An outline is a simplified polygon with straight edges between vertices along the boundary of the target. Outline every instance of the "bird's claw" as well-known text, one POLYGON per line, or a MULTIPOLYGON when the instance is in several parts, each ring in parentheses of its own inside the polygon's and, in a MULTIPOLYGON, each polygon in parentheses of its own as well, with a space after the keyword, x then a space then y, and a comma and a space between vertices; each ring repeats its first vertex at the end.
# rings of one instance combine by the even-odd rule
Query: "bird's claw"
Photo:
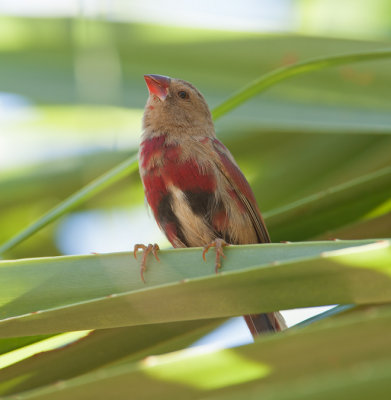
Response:
POLYGON ((215 247, 216 251, 215 271, 217 275, 219 269, 221 268, 221 257, 226 258, 226 257, 223 251, 223 248, 230 245, 224 240, 219 238, 218 238, 213 241, 204 247, 202 255, 202 256, 205 262, 206 260, 206 254, 211 247, 215 247))
POLYGON ((144 273, 146 270, 146 260, 149 253, 153 254, 157 261, 161 261, 160 260, 157 254, 157 251, 161 249, 159 247, 156 243, 154 244, 148 244, 148 247, 143 244, 136 244, 134 247, 133 256, 134 254, 135 259, 137 259, 137 253, 139 249, 143 249, 143 255, 140 268, 140 274, 142 280, 145 284, 144 273))

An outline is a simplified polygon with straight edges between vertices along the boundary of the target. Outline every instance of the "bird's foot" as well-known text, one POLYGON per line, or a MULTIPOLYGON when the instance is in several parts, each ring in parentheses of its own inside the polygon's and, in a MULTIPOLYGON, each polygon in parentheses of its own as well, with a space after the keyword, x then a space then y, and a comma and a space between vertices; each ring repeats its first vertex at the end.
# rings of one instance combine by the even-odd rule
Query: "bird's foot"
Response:
POLYGON ((204 247, 203 253, 202 254, 204 261, 206 261, 206 257, 205 256, 208 251, 211 247, 215 247, 216 251, 215 271, 217 275, 219 269, 221 268, 221 257, 222 257, 226 258, 225 254, 224 256, 223 248, 230 245, 224 240, 219 238, 216 238, 216 239, 204 247))
POLYGON ((143 255, 140 268, 140 273, 142 281, 145 283, 144 274, 146 270, 146 261, 148 254, 152 252, 157 261, 160 261, 157 254, 157 251, 160 250, 158 245, 156 243, 154 244, 148 244, 148 247, 143 244, 136 244, 134 247, 134 251, 133 253, 135 258, 137 259, 137 251, 140 249, 144 250, 143 251, 143 255))

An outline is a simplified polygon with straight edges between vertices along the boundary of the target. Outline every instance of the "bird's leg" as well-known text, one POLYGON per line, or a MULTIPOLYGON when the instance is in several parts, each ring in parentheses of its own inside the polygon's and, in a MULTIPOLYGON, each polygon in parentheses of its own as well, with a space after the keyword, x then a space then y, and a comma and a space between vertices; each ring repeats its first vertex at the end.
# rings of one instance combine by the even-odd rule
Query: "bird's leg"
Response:
POLYGON ((215 271, 217 275, 219 269, 221 268, 221 257, 227 258, 224 254, 223 249, 225 246, 229 246, 229 245, 225 240, 218 238, 216 238, 216 239, 204 247, 203 253, 202 255, 205 262, 206 260, 205 255, 211 247, 215 247, 216 251, 215 271))
POLYGON ((145 283, 144 274, 146 270, 146 261, 148 254, 152 252, 157 261, 160 261, 157 254, 157 251, 160 250, 158 245, 156 243, 154 244, 148 244, 148 247, 143 244, 136 244, 134 247, 134 251, 133 253, 135 258, 137 259, 137 251, 140 249, 144 250, 143 251, 143 255, 140 268, 140 273, 142 281, 145 283))

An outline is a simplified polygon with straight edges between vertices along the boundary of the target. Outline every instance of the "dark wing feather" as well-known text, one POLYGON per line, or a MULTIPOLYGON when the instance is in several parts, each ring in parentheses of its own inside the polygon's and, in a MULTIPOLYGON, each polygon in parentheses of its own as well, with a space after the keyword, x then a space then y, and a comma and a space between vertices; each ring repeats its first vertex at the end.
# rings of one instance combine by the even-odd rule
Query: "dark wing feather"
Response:
MULTIPOLYGON (((258 239, 260 243, 267 243, 271 242, 267 229, 260 212, 254 195, 249 184, 237 165, 229 151, 222 143, 215 139, 212 144, 220 159, 215 163, 225 177, 246 209, 256 231, 258 239)), ((285 320, 279 312, 272 313, 244 315, 244 318, 250 331, 254 338, 261 334, 276 331, 280 331, 286 328, 285 320)))
POLYGON ((255 197, 247 180, 236 164, 229 150, 220 142, 216 138, 213 141, 213 146, 219 157, 219 161, 216 165, 232 187, 246 209, 256 231, 259 243, 269 243, 271 240, 265 224, 257 205, 255 197))

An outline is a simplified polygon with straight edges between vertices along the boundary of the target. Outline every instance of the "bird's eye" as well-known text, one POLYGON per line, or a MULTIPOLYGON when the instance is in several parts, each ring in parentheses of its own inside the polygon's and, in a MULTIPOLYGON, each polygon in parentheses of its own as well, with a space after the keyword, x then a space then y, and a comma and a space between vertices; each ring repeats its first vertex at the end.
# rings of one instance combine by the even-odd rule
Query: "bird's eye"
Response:
POLYGON ((179 97, 183 99, 189 98, 188 97, 188 95, 186 91, 179 91, 178 94, 179 97))

